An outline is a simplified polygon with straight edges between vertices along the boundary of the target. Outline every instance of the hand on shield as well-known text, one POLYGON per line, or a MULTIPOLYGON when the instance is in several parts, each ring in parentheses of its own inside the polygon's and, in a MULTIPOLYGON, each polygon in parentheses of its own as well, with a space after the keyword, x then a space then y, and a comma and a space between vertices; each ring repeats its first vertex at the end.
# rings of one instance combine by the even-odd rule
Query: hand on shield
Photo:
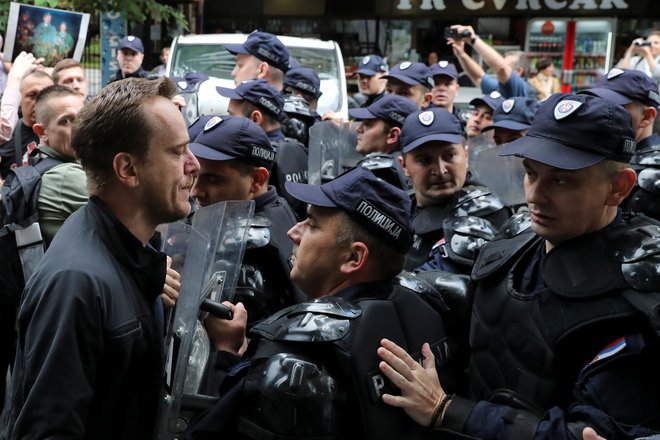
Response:
POLYGON ((204 325, 210 339, 217 350, 227 351, 240 356, 244 353, 247 347, 246 329, 248 316, 244 305, 240 301, 235 305, 225 300, 222 304, 228 307, 233 315, 231 319, 223 319, 208 315, 204 320, 204 325))
POLYGON ((180 275, 175 269, 171 268, 172 260, 171 256, 167 256, 167 267, 165 283, 161 295, 161 297, 164 307, 169 308, 173 308, 179 296, 181 286, 180 281, 180 275))

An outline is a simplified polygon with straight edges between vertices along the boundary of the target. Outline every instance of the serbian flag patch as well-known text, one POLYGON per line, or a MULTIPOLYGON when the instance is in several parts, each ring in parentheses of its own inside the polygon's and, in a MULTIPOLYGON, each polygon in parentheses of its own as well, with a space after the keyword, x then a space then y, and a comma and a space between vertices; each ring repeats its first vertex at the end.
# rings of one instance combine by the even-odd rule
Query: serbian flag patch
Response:
POLYGON ((607 358, 611 357, 625 349, 627 345, 626 344, 625 339, 626 338, 622 337, 609 344, 600 351, 586 366, 588 366, 607 358))

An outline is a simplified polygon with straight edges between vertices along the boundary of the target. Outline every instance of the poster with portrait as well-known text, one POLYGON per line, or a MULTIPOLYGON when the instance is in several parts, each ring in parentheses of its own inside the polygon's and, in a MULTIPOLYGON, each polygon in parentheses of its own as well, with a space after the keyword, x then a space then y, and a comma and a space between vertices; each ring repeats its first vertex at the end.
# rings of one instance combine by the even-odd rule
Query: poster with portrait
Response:
POLYGON ((63 58, 72 58, 80 62, 83 53, 89 21, 89 14, 40 7, 11 2, 5 41, 4 60, 11 62, 21 51, 32 52, 36 58, 44 57, 44 66, 51 67, 63 58))

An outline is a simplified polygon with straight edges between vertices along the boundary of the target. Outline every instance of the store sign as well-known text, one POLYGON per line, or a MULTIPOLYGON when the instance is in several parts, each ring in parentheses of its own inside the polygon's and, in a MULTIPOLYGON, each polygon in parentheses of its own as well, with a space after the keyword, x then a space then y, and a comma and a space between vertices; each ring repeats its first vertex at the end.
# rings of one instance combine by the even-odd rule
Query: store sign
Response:
MULTIPOLYGON (((606 12, 625 11, 629 9, 628 0, 461 0, 460 5, 467 11, 494 10, 505 12, 544 11, 602 11, 606 12)), ((397 2, 396 7, 398 11, 407 11, 415 9, 422 11, 443 11, 447 9, 446 0, 393 0, 397 2)), ((458 6, 454 0, 451 0, 451 9, 455 10, 458 6)))

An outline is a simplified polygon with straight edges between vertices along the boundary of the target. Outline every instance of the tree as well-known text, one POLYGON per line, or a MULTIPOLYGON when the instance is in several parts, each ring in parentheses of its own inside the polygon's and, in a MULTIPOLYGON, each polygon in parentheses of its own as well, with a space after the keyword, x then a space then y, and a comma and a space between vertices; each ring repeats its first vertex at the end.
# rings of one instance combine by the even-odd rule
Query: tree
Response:
MULTIPOLYGON (((179 25, 188 30, 188 24, 184 14, 171 6, 161 3, 156 0, 21 0, 25 4, 32 4, 36 6, 54 8, 89 13, 97 17, 98 11, 115 11, 124 10, 129 23, 143 23, 153 16, 156 21, 168 21, 173 20, 179 25)), ((6 30, 10 2, 3 0, 0 4, 0 34, 4 34, 6 30)))

